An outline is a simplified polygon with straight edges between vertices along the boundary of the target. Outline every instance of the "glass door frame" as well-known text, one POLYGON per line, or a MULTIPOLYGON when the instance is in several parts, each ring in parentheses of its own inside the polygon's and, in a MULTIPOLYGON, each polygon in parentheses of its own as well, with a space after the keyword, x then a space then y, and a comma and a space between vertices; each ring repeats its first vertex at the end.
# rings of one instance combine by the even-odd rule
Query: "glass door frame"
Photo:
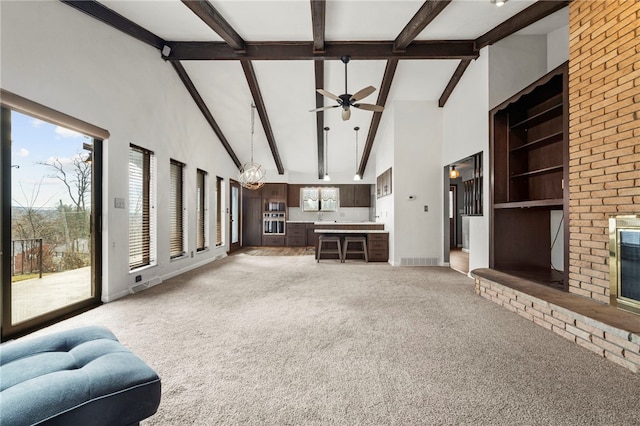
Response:
POLYGON ((4 341, 21 336, 100 305, 102 293, 102 215, 103 141, 108 135, 107 131, 9 92, 2 90, 2 103, 0 107, 1 122, 0 127, 0 161, 2 181, 0 188, 0 213, 2 224, 0 232, 2 239, 0 270, 2 280, 1 303, 2 308, 0 340, 4 341), (11 269, 11 228, 12 224, 11 211, 12 198, 11 181, 11 114, 12 110, 58 125, 71 128, 93 138, 93 145, 90 230, 91 236, 91 291, 92 297, 46 313, 17 324, 12 324, 11 269))
POLYGON ((229 245, 229 253, 239 250, 241 247, 242 225, 242 208, 241 185, 235 180, 229 179, 229 245), (233 227, 235 223, 238 228, 238 241, 234 242, 233 239, 233 227), (236 189, 235 193, 237 198, 235 201, 237 204, 237 217, 234 217, 233 213, 234 199, 234 188, 236 189))

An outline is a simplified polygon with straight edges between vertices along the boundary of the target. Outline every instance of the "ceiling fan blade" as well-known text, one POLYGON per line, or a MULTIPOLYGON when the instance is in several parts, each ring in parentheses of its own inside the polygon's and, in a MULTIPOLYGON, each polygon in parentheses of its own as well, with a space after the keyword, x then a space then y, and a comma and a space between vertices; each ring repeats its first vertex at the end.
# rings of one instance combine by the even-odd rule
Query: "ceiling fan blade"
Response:
POLYGON ((311 112, 316 112, 330 109, 342 106, 340 105, 334 105, 330 106, 327 106, 314 109, 308 111, 311 112))
POLYGON ((350 101, 357 101, 363 99, 373 93, 376 89, 376 88, 372 86, 369 86, 362 89, 354 94, 350 97, 350 101))
POLYGON ((345 121, 349 120, 349 119, 351 115, 351 109, 349 108, 344 108, 343 107, 341 117, 342 115, 342 120, 345 121))
POLYGON ((339 101, 340 99, 339 97, 323 89, 317 89, 316 91, 321 94, 329 98, 334 100, 339 101))
POLYGON ((384 111, 384 107, 379 105, 367 104, 353 104, 354 107, 365 110, 377 112, 381 112, 384 111))

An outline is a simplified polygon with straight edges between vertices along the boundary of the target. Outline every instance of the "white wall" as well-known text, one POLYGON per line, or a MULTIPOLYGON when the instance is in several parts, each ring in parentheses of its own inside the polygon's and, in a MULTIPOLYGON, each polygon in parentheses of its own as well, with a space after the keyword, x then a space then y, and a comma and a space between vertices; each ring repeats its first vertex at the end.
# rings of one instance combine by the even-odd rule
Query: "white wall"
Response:
POLYGON ((103 222, 103 300, 109 301, 129 293, 129 287, 134 285, 134 275, 142 274, 142 281, 160 282, 169 277, 213 260, 226 252, 227 246, 215 248, 215 176, 223 177, 227 186, 229 178, 237 176, 237 169, 208 125, 169 63, 162 61, 159 51, 108 26, 97 24, 94 19, 60 2, 3 2, 1 6, 1 83, 2 88, 108 130, 111 136, 104 144, 105 172, 103 190, 104 217, 103 222), (131 274, 128 267, 128 209, 112 209, 114 197, 128 199, 128 147, 130 142, 154 151, 157 159, 158 215, 158 265, 131 274), (186 164, 186 196, 188 231, 188 252, 195 251, 195 187, 196 167, 209 172, 210 250, 170 262, 168 249, 168 206, 167 186, 170 157, 186 164))
POLYGON ((552 32, 547 35, 547 71, 551 71, 570 59, 569 58, 569 27, 568 25, 552 32))
POLYGON ((489 242, 488 238, 489 216, 489 131, 488 122, 489 100, 489 62, 488 47, 480 51, 480 57, 471 63, 448 100, 443 110, 443 147, 441 168, 449 164, 483 151, 483 169, 484 173, 483 186, 483 215, 469 218, 469 270, 489 266, 489 242))
POLYGON ((489 109, 493 108, 547 73, 547 35, 512 35, 490 46, 488 51, 489 59, 489 109))
POLYGON ((442 187, 443 187, 441 166, 442 144, 442 111, 437 105, 437 101, 396 101, 394 105, 394 162, 393 175, 394 223, 394 253, 391 259, 394 265, 407 264, 426 265, 436 265, 442 263, 442 187), (424 212, 424 206, 428 206, 428 211, 424 212))

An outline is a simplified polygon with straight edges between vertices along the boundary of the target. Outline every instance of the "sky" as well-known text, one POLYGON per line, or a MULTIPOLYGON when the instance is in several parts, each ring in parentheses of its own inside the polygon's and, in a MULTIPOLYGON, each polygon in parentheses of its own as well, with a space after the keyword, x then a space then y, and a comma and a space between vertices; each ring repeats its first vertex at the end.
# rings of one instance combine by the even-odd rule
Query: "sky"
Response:
MULTIPOLYGON (((38 163, 49 162, 57 158, 66 166, 71 166, 73 157, 81 155, 83 159, 89 154, 83 147, 83 143, 91 144, 92 139, 69 129, 59 126, 13 111, 11 115, 12 159, 12 205, 26 207, 56 207, 62 199, 62 204, 73 204, 66 188, 60 180, 54 177, 55 171, 50 167, 38 163)), ((91 200, 86 199, 87 206, 91 200)))

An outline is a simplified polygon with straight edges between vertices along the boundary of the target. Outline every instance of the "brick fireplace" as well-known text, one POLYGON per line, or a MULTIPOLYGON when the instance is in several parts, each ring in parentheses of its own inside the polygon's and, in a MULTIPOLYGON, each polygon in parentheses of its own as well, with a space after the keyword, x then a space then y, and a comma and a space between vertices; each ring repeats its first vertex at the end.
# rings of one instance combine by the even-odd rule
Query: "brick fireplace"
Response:
MULTIPOLYGON (((640 247, 636 242, 638 235, 632 233, 618 234, 618 241, 610 243, 610 218, 640 216, 640 24, 640 0, 607 0, 599 1, 575 0, 569 3, 569 26, 570 42, 568 91, 569 99, 569 292, 563 292, 491 269, 473 270, 477 294, 635 373, 640 373, 640 316, 617 308, 620 301, 611 280, 618 272, 611 262, 623 262, 615 257, 610 261, 610 249, 625 240, 626 260, 635 259, 640 247)), ((638 273, 634 263, 630 273, 634 281, 638 273)), ((636 293, 628 293, 626 299, 633 298, 636 293)))
POLYGON ((570 56, 569 65, 570 187, 570 248, 569 291, 605 303, 610 302, 609 251, 609 217, 619 215, 640 214, 640 24, 640 2, 632 0, 580 1, 570 3, 570 56))

